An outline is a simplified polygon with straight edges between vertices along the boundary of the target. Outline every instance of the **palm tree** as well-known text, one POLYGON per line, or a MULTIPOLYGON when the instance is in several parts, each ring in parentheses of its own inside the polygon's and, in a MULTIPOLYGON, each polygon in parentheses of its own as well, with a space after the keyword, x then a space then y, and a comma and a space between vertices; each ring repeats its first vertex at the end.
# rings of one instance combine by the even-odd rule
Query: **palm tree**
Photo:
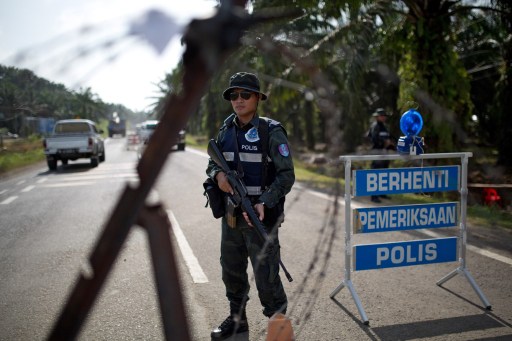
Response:
POLYGON ((96 94, 92 93, 90 86, 86 88, 80 88, 79 91, 75 92, 75 102, 74 104, 75 112, 72 113, 75 118, 84 118, 93 120, 97 121, 99 117, 98 116, 98 112, 101 108, 101 105, 98 99, 96 94))

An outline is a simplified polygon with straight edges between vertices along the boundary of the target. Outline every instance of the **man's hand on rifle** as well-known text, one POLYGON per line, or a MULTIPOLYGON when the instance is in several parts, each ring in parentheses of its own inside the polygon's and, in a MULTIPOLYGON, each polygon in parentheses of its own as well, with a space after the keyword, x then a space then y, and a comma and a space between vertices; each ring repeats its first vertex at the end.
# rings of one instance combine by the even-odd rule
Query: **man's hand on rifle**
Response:
POLYGON ((216 178, 217 183, 219 188, 224 192, 229 193, 232 195, 234 194, 233 188, 231 186, 227 178, 225 173, 221 171, 222 172, 217 173, 216 178))
MULTIPOLYGON (((226 176, 225 172, 221 171, 215 175, 215 177, 219 188, 224 192, 234 195, 234 191, 226 176)), ((258 203, 254 205, 254 210, 261 222, 264 218, 264 203, 258 203)), ((245 211, 243 213, 244 218, 250 227, 255 227, 250 220, 249 216, 245 211)))
MULTIPOLYGON (((260 221, 262 221, 264 218, 264 204, 262 203, 257 203, 254 205, 254 209, 260 221)), ((243 212, 243 214, 244 218, 250 227, 254 227, 254 225, 252 224, 248 215, 246 212, 243 212)))

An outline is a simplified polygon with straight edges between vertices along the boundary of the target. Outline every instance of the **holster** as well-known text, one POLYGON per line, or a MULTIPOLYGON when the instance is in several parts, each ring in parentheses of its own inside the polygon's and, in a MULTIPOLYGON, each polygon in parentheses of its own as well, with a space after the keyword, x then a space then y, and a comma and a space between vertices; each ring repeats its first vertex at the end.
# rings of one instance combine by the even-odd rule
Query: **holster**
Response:
POLYGON ((226 219, 228 226, 232 228, 236 228, 236 223, 237 215, 240 211, 239 207, 237 206, 229 196, 226 196, 226 206, 225 204, 226 209, 225 211, 226 219))
POLYGON ((215 218, 219 218, 225 215, 225 206, 224 197, 227 197, 221 189, 218 186, 211 178, 207 178, 203 183, 204 191, 203 195, 207 196, 207 202, 205 206, 206 208, 209 204, 215 218))

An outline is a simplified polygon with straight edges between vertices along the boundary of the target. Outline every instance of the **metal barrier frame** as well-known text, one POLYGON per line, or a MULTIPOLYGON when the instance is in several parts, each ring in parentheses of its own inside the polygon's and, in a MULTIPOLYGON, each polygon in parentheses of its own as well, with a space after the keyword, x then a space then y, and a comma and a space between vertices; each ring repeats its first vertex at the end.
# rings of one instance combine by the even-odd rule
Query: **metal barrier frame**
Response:
POLYGON ((340 156, 339 160, 344 163, 345 171, 345 258, 344 280, 330 293, 331 300, 342 288, 347 287, 356 305, 362 320, 365 325, 369 324, 368 318, 357 294, 351 279, 352 265, 352 230, 351 199, 352 195, 351 186, 351 181, 352 161, 359 161, 390 160, 401 160, 406 161, 432 159, 439 159, 460 158, 461 162, 461 187, 459 191, 460 195, 460 229, 458 238, 459 242, 458 246, 459 250, 459 266, 454 270, 435 283, 440 286, 458 274, 464 275, 480 299, 487 310, 491 310, 491 305, 481 290, 478 286, 466 267, 467 222, 467 202, 468 190, 467 186, 468 164, 468 159, 473 156, 471 152, 461 152, 459 153, 438 153, 415 155, 402 155, 398 154, 386 155, 362 155, 340 156))

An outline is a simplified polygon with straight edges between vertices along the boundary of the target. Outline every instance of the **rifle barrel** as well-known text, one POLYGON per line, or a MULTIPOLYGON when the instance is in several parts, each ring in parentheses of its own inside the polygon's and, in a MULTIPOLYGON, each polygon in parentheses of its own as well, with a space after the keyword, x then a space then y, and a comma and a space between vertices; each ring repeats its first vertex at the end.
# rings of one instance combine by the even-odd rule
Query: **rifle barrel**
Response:
MULTIPOLYGON (((269 239, 268 233, 266 232, 265 227, 258 217, 252 206, 250 200, 246 198, 242 203, 241 207, 243 211, 247 213, 251 221, 255 227, 256 232, 263 242, 267 242, 269 239)), ((281 259, 279 259, 279 263, 289 282, 293 282, 293 279, 283 263, 281 259)))

